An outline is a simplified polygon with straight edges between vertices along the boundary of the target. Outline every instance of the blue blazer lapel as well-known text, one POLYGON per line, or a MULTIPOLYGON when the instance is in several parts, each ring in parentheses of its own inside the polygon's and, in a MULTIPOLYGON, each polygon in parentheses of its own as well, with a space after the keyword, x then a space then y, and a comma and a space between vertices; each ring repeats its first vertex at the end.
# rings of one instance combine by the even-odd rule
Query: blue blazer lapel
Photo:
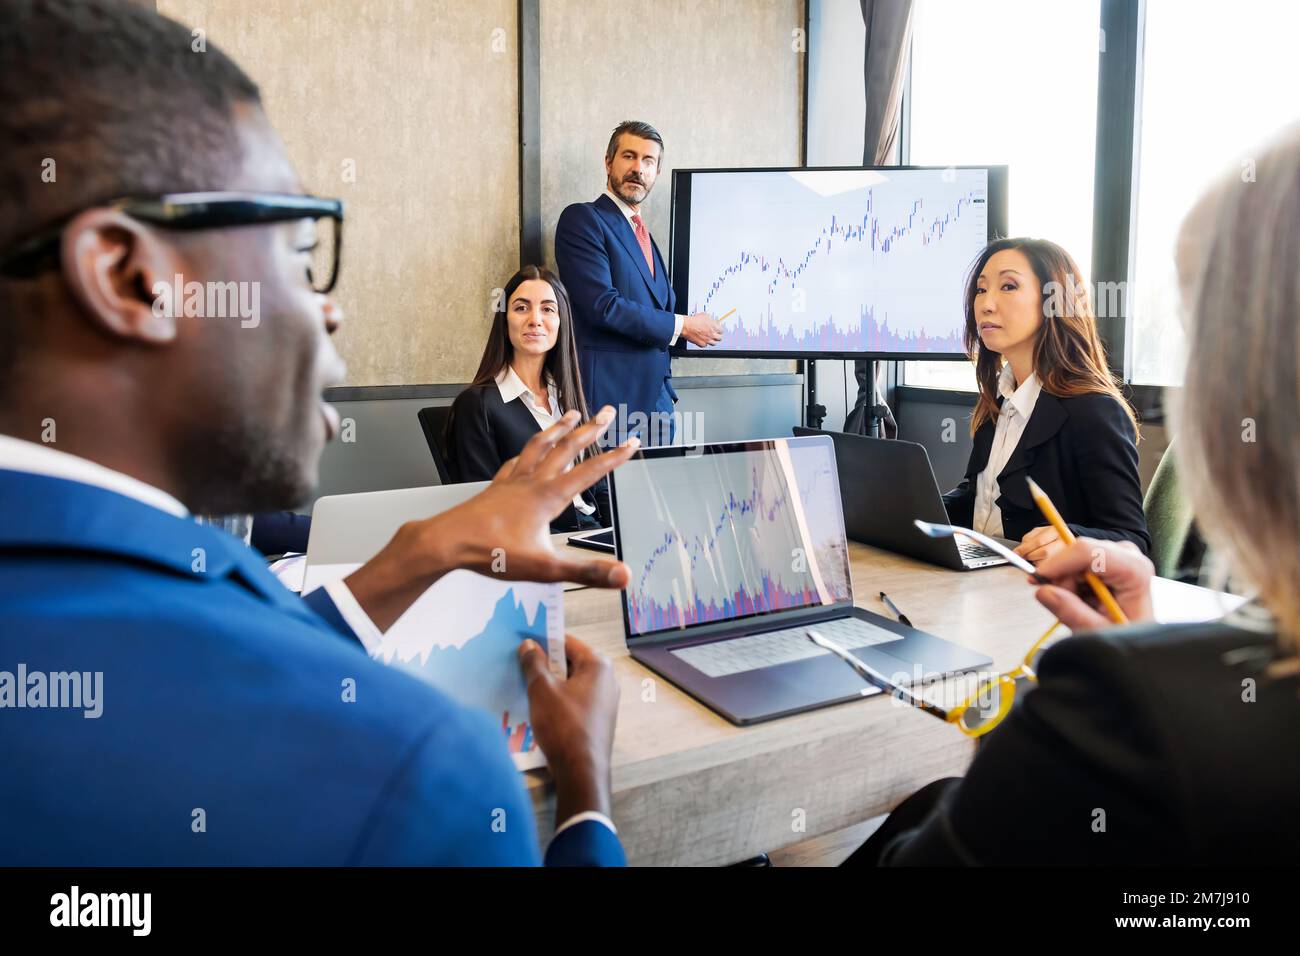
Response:
MULTIPOLYGON (((651 275, 649 266, 636 238, 633 228, 613 200, 603 192, 593 204, 604 216, 611 229, 619 239, 630 257, 634 260, 647 287, 657 303, 663 307, 665 296, 661 295, 655 277, 651 275)), ((661 260, 657 271, 660 276, 663 272, 661 260)), ((657 248, 651 238, 652 250, 657 253, 657 248)))
POLYGON ((311 614, 292 593, 269 572, 261 555, 222 531, 168 513, 112 491, 64 479, 0 469, 0 551, 53 550, 103 553, 154 566, 182 576, 213 580, 231 576, 260 597, 291 612, 311 614))
POLYGON ((672 310, 673 306, 671 299, 672 291, 667 268, 663 257, 652 235, 650 239, 654 256, 658 264, 654 278, 655 284, 654 291, 657 301, 663 308, 672 310))

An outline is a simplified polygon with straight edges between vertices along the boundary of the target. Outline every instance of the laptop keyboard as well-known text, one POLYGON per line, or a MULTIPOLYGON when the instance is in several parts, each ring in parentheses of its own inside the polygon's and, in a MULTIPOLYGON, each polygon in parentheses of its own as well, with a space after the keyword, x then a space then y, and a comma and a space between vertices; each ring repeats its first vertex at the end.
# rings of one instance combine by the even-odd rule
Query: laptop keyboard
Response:
POLYGON ((1002 556, 981 544, 969 542, 958 542, 958 546, 961 558, 965 561, 968 560, 977 560, 987 558, 1001 558, 1002 556))
POLYGON ((847 650, 851 650, 898 640, 901 636, 857 618, 843 618, 672 650, 671 654, 713 679, 811 658, 831 653, 811 642, 806 635, 810 627, 847 650))

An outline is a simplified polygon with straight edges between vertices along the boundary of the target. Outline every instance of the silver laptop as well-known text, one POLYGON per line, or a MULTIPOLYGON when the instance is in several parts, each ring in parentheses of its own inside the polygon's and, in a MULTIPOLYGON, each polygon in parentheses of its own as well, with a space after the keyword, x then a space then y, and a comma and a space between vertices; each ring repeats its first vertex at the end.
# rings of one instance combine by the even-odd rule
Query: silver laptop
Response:
POLYGON ((632 580, 622 596, 625 635, 631 656, 734 723, 747 724, 879 693, 845 662, 807 639, 809 626, 902 685, 990 665, 990 658, 855 606, 834 450, 830 437, 821 436, 684 447, 644 448, 610 476, 618 556, 630 566, 632 580))
POLYGON ((312 566, 364 563, 380 551, 404 523, 432 516, 463 503, 487 487, 488 481, 326 496, 318 499, 313 508, 306 560, 309 577, 312 566))

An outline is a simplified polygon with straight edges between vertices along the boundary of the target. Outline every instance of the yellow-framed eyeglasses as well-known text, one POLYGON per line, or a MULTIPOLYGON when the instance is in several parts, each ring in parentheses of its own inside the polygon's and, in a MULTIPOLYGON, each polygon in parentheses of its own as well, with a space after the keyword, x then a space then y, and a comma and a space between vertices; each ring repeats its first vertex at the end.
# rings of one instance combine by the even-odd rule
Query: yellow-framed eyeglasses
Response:
POLYGON ((996 727, 1012 709, 1019 685, 1037 681, 1037 663, 1046 642, 1062 623, 1058 620, 1032 645, 1019 666, 1009 671, 981 681, 972 695, 947 712, 943 718, 970 737, 979 737, 996 727))
POLYGON ((973 694, 948 711, 897 682, 813 629, 808 629, 805 634, 812 642, 838 656, 869 682, 899 700, 953 725, 970 737, 978 737, 993 729, 1009 712, 1015 700, 1017 685, 1037 680, 1037 662, 1045 643, 1061 624, 1058 619, 1033 643, 1019 667, 981 681, 973 694))

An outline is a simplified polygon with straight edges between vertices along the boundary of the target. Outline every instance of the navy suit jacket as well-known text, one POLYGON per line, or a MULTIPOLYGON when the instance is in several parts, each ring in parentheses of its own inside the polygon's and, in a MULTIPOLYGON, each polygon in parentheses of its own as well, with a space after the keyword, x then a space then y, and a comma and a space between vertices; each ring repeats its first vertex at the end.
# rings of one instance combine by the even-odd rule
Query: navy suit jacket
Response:
POLYGON ((653 277, 630 224, 613 200, 603 193, 595 202, 568 205, 559 218, 555 240, 555 256, 560 277, 570 294, 584 391, 593 413, 605 404, 624 408, 623 417, 638 412, 648 415, 654 410, 665 384, 675 401, 668 349, 675 327, 676 299, 659 249, 651 238, 655 269, 653 277))
POLYGON ((253 525, 251 533, 251 545, 266 555, 276 555, 290 552, 305 553, 310 535, 311 517, 289 511, 262 512, 253 516, 253 525))
MULTIPOLYGON (((540 861, 532 807, 493 719, 455 703, 418 679, 370 659, 323 590, 300 600, 269 573, 260 554, 221 532, 104 489, 56 478, 0 469, 0 672, 102 672, 102 715, 87 719, 83 710, 0 707, 0 865, 515 865, 540 861)), ((597 821, 573 825, 550 843, 547 864, 623 864, 618 837, 597 821)))

